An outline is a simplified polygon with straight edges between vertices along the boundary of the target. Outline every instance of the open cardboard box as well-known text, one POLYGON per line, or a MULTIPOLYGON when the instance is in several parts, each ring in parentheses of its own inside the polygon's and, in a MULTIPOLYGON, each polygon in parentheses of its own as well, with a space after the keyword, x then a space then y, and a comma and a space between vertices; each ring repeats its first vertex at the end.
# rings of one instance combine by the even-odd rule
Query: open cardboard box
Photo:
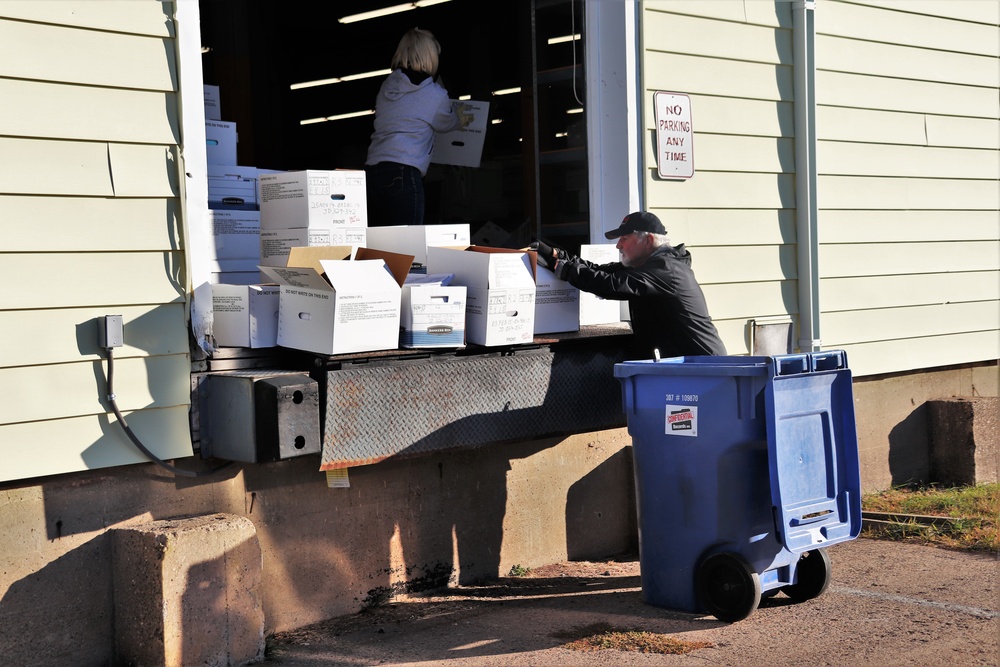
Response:
POLYGON ((350 246, 292 248, 287 267, 260 266, 261 273, 280 286, 277 345, 327 355, 341 354, 398 348, 399 339, 401 288, 412 263, 412 256, 364 248, 354 249, 350 246))
POLYGON ((455 274, 453 284, 467 286, 466 325, 466 338, 469 343, 492 346, 529 343, 533 342, 536 252, 474 245, 461 247, 427 247, 428 274, 455 274))

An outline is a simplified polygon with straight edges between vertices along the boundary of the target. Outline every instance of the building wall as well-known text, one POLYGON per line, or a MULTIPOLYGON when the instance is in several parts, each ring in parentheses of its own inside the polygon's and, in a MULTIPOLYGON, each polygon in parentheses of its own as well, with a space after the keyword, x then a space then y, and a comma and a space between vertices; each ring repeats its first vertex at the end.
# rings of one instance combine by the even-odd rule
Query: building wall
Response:
MULTIPOLYGON (((530 568, 571 558, 598 559, 636 548, 630 440, 624 428, 569 437, 494 446, 463 452, 392 461, 349 469, 350 488, 328 488, 316 454, 273 464, 237 466, 205 479, 175 478, 152 463, 50 477, 37 483, 0 484, 0 547, 5 565, 0 570, 0 644, 6 665, 106 665, 112 662, 116 624, 130 621, 113 618, 112 573, 115 566, 110 531, 117 527, 163 519, 222 512, 247 517, 254 525, 263 553, 262 591, 266 632, 286 630, 358 610, 425 587, 507 574, 514 565, 530 568)), ((154 593, 138 589, 136 597, 154 593)))
POLYGON ((0 321, 5 343, 0 349, 0 454, 0 480, 19 479, 145 461, 114 422, 107 396, 107 364, 97 342, 97 318, 103 315, 123 315, 125 346, 115 350, 114 387, 117 404, 149 449, 165 459, 192 452, 188 423, 190 361, 186 317, 185 264, 179 203, 179 144, 177 84, 170 2, 9 2, 0 3, 0 98, 7 101, 0 109, 0 268, 17 286, 0 298, 0 321))
POLYGON ((897 2, 876 0, 863 2, 818 2, 816 11, 818 184, 822 325, 823 346, 847 348, 852 364, 866 374, 900 371, 999 358, 1000 345, 1000 111, 1000 2, 897 2))
MULTIPOLYGON (((107 665, 113 650, 110 529, 151 520, 224 511, 254 522, 264 553, 263 597, 268 631, 283 630, 348 612, 443 577, 464 581, 570 558, 605 557, 635 545, 631 454, 625 429, 511 444, 350 469, 350 488, 327 488, 315 455, 273 464, 236 466, 213 477, 176 478, 135 453, 108 413, 105 359, 97 348, 96 317, 123 313, 126 345, 116 351, 116 395, 132 427, 164 459, 191 453, 188 413, 190 370, 180 203, 177 80, 169 2, 0 2, 0 97, 19 102, 0 106, 0 266, 16 285, 0 302, 0 327, 8 344, 0 347, 0 445, 5 459, 0 474, 0 644, 10 665, 107 665)), ((996 153, 996 113, 978 110, 969 119, 941 108, 847 109, 821 98, 823 223, 825 347, 842 341, 865 376, 855 386, 864 489, 869 490, 926 477, 922 402, 950 395, 997 394, 996 363, 926 371, 926 367, 986 358, 997 281, 988 220, 998 207, 982 194, 995 185, 979 157, 996 153), (874 141, 916 120, 931 135, 952 137, 923 147, 915 138, 888 140, 886 163, 873 173, 839 173, 834 148, 872 169, 874 141), (887 124, 835 129, 827 113, 890 118, 887 124), (888 275, 859 275, 847 258, 873 255, 888 275), (909 160, 954 152, 927 174, 908 174, 909 160), (907 322, 937 329, 907 339, 907 322), (862 331, 860 341, 839 336, 836 314, 846 332, 862 331), (869 375, 875 367, 905 371, 885 377, 869 375), (912 294, 931 294, 930 303, 903 301, 912 294), (852 191, 863 212, 842 203, 852 191), (966 301, 950 309, 956 293, 966 301)), ((672 238, 693 245, 697 270, 731 351, 744 352, 747 318, 796 314, 794 159, 788 2, 646 2, 642 13, 647 105, 655 89, 693 95, 699 172, 688 182, 646 181, 648 203, 666 219, 672 238)), ((921 22, 923 40, 952 25, 968 31, 950 46, 932 43, 917 49, 989 59, 960 45, 997 21, 975 13, 995 3, 924 2, 920 10, 820 1, 820 45, 840 37, 823 23, 823 11, 894 12, 890 18, 921 22), (947 5, 951 19, 926 15, 947 5)), ((937 81, 933 90, 962 107, 997 88, 975 67, 979 83, 937 81)), ((891 72, 856 73, 857 84, 878 80, 888 89, 907 78, 891 72)), ((826 55, 821 52, 821 80, 845 76, 826 55)))
MULTIPOLYGON (((822 0, 815 2, 820 334, 823 349, 846 349, 854 374, 862 376, 995 359, 1000 355, 1000 141, 1000 43, 997 39, 1000 5, 990 2, 845 2, 822 0)), ((647 206, 662 214, 674 243, 685 242, 692 248, 694 266, 729 351, 737 354, 749 351, 748 319, 798 315, 796 245, 792 2, 695 2, 647 0, 642 16, 647 206), (693 99, 695 177, 684 181, 657 178, 652 94, 658 90, 686 93, 693 99)))

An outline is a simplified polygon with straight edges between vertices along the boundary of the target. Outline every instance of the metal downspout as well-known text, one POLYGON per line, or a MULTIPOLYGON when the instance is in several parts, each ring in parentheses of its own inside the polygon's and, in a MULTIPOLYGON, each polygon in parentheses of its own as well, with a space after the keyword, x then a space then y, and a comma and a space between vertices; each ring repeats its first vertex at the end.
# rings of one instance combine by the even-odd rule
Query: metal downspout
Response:
POLYGON ((815 0, 794 0, 792 8, 793 16, 794 102, 796 227, 798 282, 799 330, 799 352, 819 351, 821 347, 820 328, 817 220, 817 179, 815 117, 815 29, 814 20, 815 0))

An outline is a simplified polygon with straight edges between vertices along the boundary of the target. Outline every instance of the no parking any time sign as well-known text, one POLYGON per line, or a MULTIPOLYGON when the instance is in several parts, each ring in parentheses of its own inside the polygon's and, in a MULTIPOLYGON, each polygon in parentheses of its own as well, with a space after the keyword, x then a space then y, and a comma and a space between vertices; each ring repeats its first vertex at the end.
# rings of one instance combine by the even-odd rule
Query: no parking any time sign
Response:
POLYGON ((654 93, 658 172, 661 178, 674 179, 687 179, 694 175, 693 149, 693 133, 690 96, 683 94, 658 91, 654 93))

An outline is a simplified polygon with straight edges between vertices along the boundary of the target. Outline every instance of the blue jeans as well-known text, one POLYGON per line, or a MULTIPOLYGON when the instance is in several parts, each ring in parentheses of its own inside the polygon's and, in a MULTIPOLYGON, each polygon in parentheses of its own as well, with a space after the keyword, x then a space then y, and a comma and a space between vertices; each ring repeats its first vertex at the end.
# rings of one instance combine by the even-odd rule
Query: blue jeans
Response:
POLYGON ((391 162, 381 162, 376 165, 365 165, 367 193, 368 226, 409 225, 422 225, 424 220, 425 199, 422 176, 417 168, 407 165, 391 162))

